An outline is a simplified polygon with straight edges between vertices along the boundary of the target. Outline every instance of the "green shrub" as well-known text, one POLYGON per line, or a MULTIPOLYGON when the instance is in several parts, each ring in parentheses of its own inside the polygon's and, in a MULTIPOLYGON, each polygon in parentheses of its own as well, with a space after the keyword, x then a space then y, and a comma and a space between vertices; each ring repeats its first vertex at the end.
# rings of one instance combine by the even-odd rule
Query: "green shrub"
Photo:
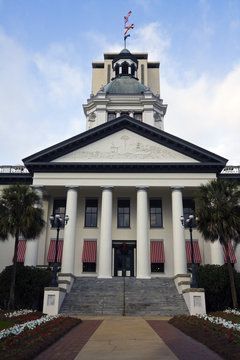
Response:
MULTIPOLYGON (((17 267, 16 279, 15 294, 15 309, 29 308, 28 309, 42 310, 43 303, 44 287, 49 286, 51 277, 51 273, 49 269, 42 269, 34 267, 24 266, 22 264, 18 264, 17 267)), ((0 308, 6 309, 9 297, 10 285, 11 280, 12 266, 9 266, 4 269, 0 275, 0 308)))
MULTIPOLYGON (((199 267, 197 275, 198 277, 198 283, 199 287, 205 289, 206 305, 207 311, 216 311, 223 310, 229 307, 232 307, 231 291, 227 267, 226 265, 221 266, 217 265, 205 265, 199 267)), ((238 297, 238 301, 240 304, 240 274, 235 271, 235 282, 237 290, 238 297)))

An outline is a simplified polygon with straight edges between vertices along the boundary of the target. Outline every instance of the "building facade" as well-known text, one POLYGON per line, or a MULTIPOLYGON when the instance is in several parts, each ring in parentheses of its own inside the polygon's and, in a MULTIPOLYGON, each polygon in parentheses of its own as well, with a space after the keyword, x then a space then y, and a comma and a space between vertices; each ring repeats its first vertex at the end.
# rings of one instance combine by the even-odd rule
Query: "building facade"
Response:
MULTIPOLYGON (((224 177, 235 171, 225 167, 227 160, 219 156, 164 131, 164 118, 167 108, 160 96, 159 70, 160 66, 158 62, 150 62, 146 53, 132 54, 126 48, 118 54, 104 54, 104 61, 92 63, 92 93, 83 108, 86 116, 86 131, 74 137, 43 150, 24 159, 24 167, 1 167, 0 179, 2 186, 16 182, 32 184, 42 197, 46 225, 39 239, 27 241, 20 239, 18 261, 31 266, 47 266, 53 264, 56 250, 61 273, 102 278, 110 278, 114 276, 123 276, 147 279, 155 277, 170 277, 188 272, 191 261, 189 230, 183 227, 180 219, 194 213, 196 192, 200 185, 220 176, 224 177), (61 228, 58 249, 56 249, 56 228, 49 226, 49 216, 59 214, 63 220, 66 214, 70 220, 61 228)), ((222 248, 218 242, 212 244, 204 240, 195 227, 193 233, 195 262, 199 264, 224 264, 224 255, 222 248)), ((0 270, 11 263, 14 245, 12 240, 0 243, 0 270)), ((240 270, 237 260, 240 250, 236 249, 237 258, 230 247, 231 259, 237 270, 240 270)), ((237 177, 240 171, 235 167, 237 177)))

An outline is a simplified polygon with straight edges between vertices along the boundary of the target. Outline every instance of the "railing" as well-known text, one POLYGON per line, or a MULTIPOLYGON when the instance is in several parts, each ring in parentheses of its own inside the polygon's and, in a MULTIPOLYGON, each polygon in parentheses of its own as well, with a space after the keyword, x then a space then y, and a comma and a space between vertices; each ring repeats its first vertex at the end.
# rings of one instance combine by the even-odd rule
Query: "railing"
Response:
POLYGON ((226 166, 221 172, 221 174, 240 174, 240 166, 226 166))
POLYGON ((7 174, 11 173, 12 174, 29 174, 29 172, 25 166, 19 165, 14 166, 8 165, 2 165, 4 166, 0 166, 0 174, 2 173, 7 174))

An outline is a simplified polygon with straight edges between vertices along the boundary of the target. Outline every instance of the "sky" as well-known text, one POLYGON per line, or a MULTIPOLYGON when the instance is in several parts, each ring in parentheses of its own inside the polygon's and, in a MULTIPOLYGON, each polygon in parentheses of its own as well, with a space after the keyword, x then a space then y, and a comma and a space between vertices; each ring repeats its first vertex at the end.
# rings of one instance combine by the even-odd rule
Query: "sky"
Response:
POLYGON ((168 107, 165 119, 165 131, 204 148, 228 159, 228 165, 240 165, 240 0, 55 0, 0 0, 0 165, 20 165, 23 158, 77 134, 85 130, 86 123, 82 107, 91 93, 91 62, 97 60, 103 60, 103 52, 120 51, 123 47, 123 16, 132 11, 131 19, 135 26, 128 41, 128 47, 130 51, 148 52, 150 60, 160 61, 160 96, 168 107))

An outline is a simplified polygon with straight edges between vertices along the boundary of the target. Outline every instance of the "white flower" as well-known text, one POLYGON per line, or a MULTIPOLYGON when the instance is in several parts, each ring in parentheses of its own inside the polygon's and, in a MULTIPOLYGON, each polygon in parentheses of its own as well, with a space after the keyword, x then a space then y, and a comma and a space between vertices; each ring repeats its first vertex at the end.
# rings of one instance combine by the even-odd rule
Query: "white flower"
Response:
POLYGON ((33 310, 24 309, 16 311, 13 312, 5 313, 5 317, 6 317, 10 318, 19 316, 24 315, 35 312, 37 310, 33 310))
POLYGON ((207 320, 214 324, 219 325, 221 325, 225 327, 226 328, 235 330, 240 331, 240 324, 233 323, 232 321, 229 321, 219 317, 210 316, 206 314, 204 315, 196 315, 196 316, 205 320, 207 320))
POLYGON ((240 316, 240 311, 235 309, 227 309, 223 311, 226 313, 232 314, 240 316))
POLYGON ((18 324, 14 326, 4 330, 0 331, 0 340, 7 337, 11 335, 17 335, 24 331, 25 329, 29 329, 31 330, 40 325, 43 323, 45 323, 54 319, 58 317, 60 315, 51 316, 47 315, 38 319, 30 321, 27 322, 22 324, 18 324))

